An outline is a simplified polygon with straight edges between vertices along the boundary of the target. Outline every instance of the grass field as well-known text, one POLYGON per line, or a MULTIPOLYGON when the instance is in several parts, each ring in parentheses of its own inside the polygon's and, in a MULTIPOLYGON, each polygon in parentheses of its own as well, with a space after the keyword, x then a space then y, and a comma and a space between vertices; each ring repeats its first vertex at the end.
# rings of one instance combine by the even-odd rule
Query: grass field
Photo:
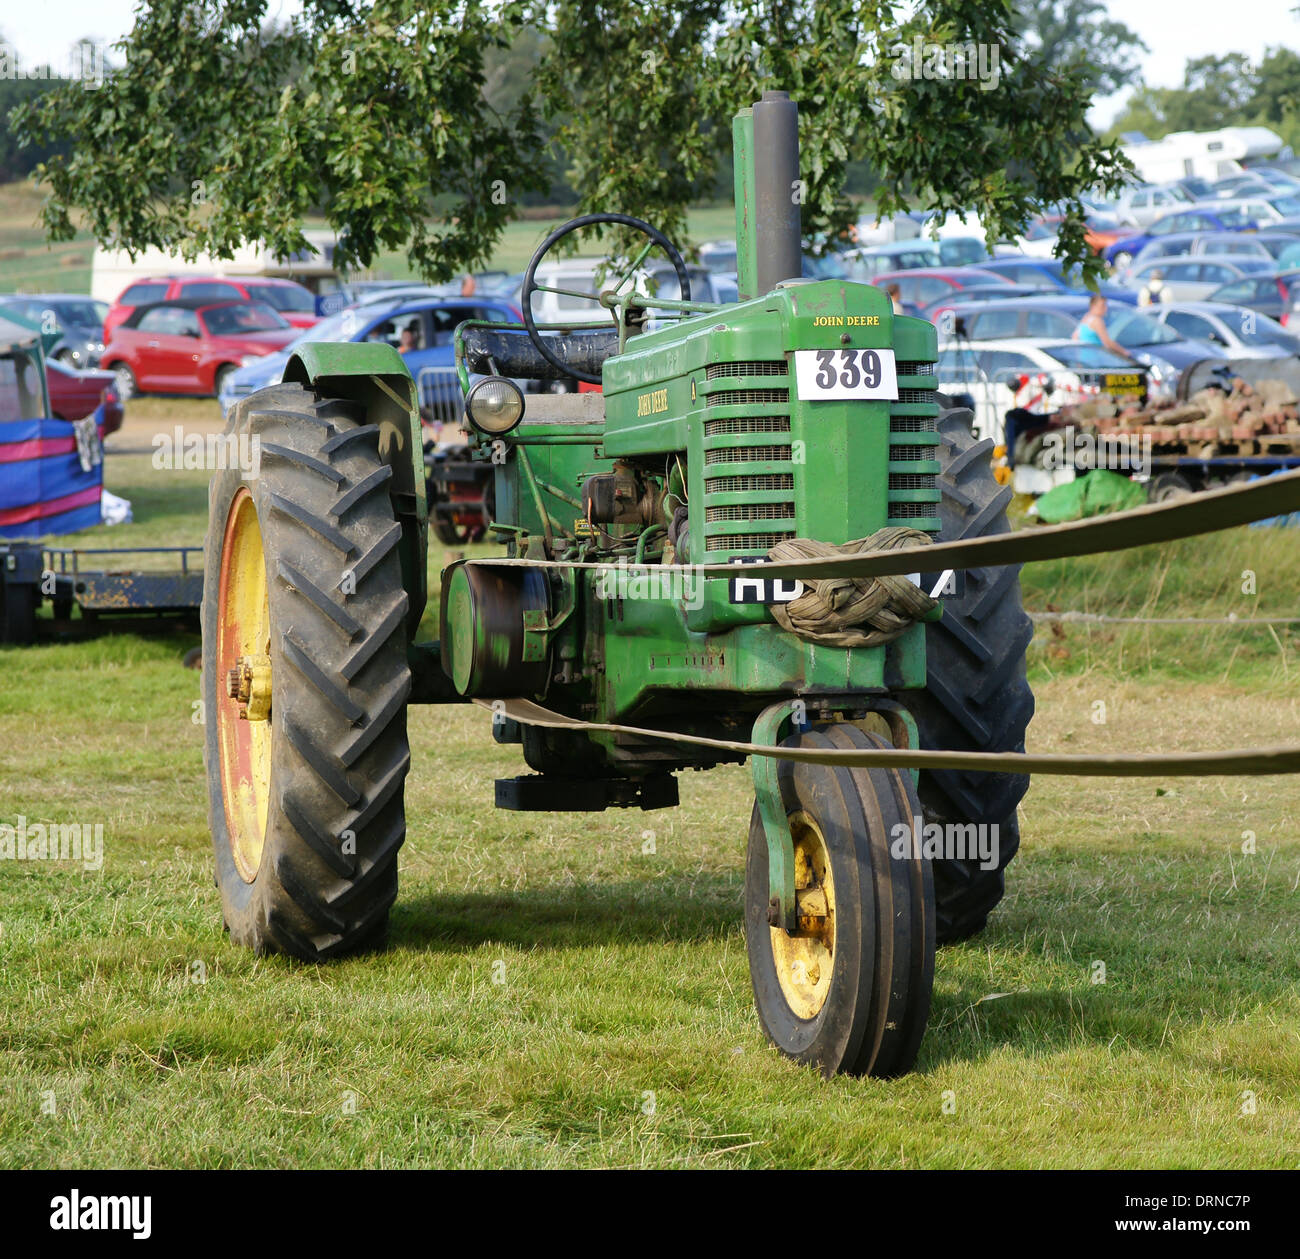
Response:
MULTIPOLYGON (((932 1019, 916 1073, 898 1081, 822 1080, 766 1047, 752 1010, 741 926, 742 861, 752 788, 742 767, 683 776, 679 811, 536 816, 493 811, 490 780, 522 771, 514 750, 495 745, 478 710, 414 708, 403 883, 387 953, 321 968, 247 954, 226 942, 212 879, 195 674, 179 664, 193 637, 184 634, 0 650, 0 821, 103 823, 104 868, 0 861, 0 1166, 623 1166, 678 1167, 1297 1166, 1300 1152, 1300 791, 1291 779, 1126 780, 1038 778, 1023 807, 1024 844, 1004 904, 983 936, 939 954, 932 1019)), ((1031 659, 1038 704, 1029 747, 1044 751, 1191 749, 1296 741, 1296 638, 1267 628, 1068 627, 1036 638, 1031 659)), ((1242 530, 1196 543, 1026 570, 1027 604, 1126 615, 1294 615, 1296 538, 1276 530, 1242 530), (1256 573, 1256 596, 1239 591, 1245 569, 1256 573)), ((201 542, 206 502, 203 473, 155 471, 146 454, 110 454, 105 483, 134 502, 138 523, 80 537, 85 546, 201 542)), ((135 403, 122 445, 168 421, 168 403, 135 403)))
MULTIPOLYGON (((0 185, 0 292, 90 292, 94 242, 86 232, 80 233, 74 241, 48 245, 38 222, 41 198, 35 186, 25 181, 0 185)), ((516 221, 507 225, 488 266, 513 272, 521 271, 544 236, 568 216, 561 214, 552 221, 516 221)), ((730 205, 698 207, 690 211, 688 221, 689 240, 678 245, 697 245, 710 239, 734 237, 734 214, 730 205)), ((383 253, 376 261, 373 270, 358 278, 396 279, 419 278, 411 269, 404 253, 383 253)), ((309 222, 308 227, 325 228, 324 220, 309 222)))

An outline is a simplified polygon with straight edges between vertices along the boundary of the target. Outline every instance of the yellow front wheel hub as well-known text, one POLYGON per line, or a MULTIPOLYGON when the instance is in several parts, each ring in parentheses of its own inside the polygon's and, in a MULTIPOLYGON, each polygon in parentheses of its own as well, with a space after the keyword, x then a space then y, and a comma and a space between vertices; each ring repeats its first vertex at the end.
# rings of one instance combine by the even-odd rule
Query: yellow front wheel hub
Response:
POLYGON ((829 854, 824 837, 816 822, 807 813, 799 812, 788 818, 794 844, 796 899, 798 926, 794 934, 777 927, 771 928, 771 948, 777 976, 784 996, 791 1010, 797 1017, 808 1020, 815 1018, 825 1003, 831 985, 835 940, 835 894, 829 854))

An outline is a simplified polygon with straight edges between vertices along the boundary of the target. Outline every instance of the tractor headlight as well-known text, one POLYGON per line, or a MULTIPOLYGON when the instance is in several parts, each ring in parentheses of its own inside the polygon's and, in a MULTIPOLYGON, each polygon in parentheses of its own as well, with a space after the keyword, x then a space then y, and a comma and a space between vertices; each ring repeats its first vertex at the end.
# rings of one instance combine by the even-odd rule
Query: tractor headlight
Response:
POLYGON ((519 424, 524 415, 524 401, 522 392, 513 382, 503 377, 490 376, 474 384, 467 395, 465 405, 468 419, 477 430, 490 436, 499 436, 509 432, 519 424))

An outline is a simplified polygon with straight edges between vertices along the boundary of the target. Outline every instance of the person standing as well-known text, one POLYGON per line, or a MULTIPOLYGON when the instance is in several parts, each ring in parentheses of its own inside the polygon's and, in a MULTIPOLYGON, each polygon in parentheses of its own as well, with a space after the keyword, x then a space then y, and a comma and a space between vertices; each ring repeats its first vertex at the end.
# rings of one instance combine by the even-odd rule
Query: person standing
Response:
POLYGON ((1151 272, 1147 281, 1140 290, 1138 298, 1138 305, 1143 307, 1155 304, 1159 304, 1169 301, 1168 289, 1164 282, 1162 270, 1157 268, 1151 272))
POLYGON ((1082 343, 1102 346, 1113 353, 1131 361, 1136 361, 1133 354, 1114 340, 1109 333, 1106 324, 1108 305, 1107 299, 1102 294, 1093 294, 1090 299, 1088 310, 1073 334, 1073 339, 1082 343))

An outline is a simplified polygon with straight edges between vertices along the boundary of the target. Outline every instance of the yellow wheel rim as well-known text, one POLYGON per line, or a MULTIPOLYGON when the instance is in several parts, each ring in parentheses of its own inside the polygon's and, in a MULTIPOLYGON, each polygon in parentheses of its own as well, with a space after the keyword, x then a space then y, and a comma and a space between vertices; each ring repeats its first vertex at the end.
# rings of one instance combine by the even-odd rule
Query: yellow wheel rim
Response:
POLYGON ((253 500, 247 488, 242 486, 234 497, 227 518, 222 544, 218 603, 217 686, 217 725, 225 820, 236 867, 246 883, 255 879, 264 849, 270 794, 271 739, 270 702, 270 624, 267 580, 261 532, 253 500))
POLYGON ((794 844, 796 899, 800 928, 793 935, 780 928, 770 928, 771 946, 776 973, 784 996, 792 1012, 799 1018, 810 1020, 816 1017, 825 1004, 832 978, 835 937, 835 906, 834 885, 827 845, 820 829, 809 815, 800 811, 788 818, 794 844))

